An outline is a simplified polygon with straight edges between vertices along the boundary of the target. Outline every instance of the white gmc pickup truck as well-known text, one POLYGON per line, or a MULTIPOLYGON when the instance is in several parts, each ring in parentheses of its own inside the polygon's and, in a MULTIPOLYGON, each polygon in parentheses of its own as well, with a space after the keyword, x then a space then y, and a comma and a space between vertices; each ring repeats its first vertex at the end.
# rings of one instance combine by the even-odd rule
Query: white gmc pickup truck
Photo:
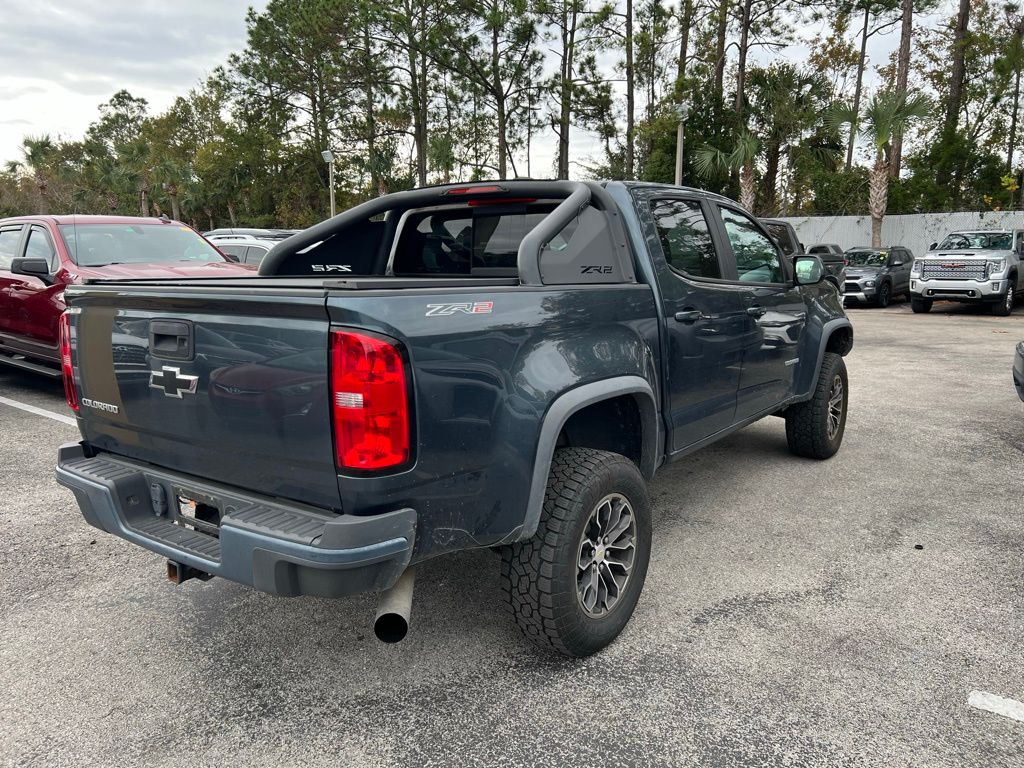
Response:
POLYGON ((961 231, 948 234, 940 244, 933 243, 925 255, 915 260, 912 268, 910 287, 912 310, 917 313, 930 311, 934 300, 948 300, 969 303, 989 303, 994 315, 1006 316, 1012 312, 1017 294, 1023 289, 1024 270, 1020 269, 1021 255, 1024 251, 1024 229, 1009 230, 983 230, 961 231))

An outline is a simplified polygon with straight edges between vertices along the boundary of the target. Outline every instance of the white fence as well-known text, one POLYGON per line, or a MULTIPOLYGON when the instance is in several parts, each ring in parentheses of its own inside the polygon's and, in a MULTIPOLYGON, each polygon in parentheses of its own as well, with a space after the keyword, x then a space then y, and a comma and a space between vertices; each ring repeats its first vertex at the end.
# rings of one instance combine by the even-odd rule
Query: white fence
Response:
MULTIPOLYGON (((887 216, 883 219, 882 232, 882 246, 899 245, 907 247, 916 255, 924 254, 931 243, 941 241, 948 232, 969 229, 1001 229, 1024 228, 1024 211, 1003 211, 999 212, 962 212, 887 216)), ((868 246, 871 242, 871 220, 869 216, 819 216, 815 217, 788 217, 784 219, 793 225, 801 242, 807 247, 817 243, 837 243, 844 249, 857 246, 868 246)))

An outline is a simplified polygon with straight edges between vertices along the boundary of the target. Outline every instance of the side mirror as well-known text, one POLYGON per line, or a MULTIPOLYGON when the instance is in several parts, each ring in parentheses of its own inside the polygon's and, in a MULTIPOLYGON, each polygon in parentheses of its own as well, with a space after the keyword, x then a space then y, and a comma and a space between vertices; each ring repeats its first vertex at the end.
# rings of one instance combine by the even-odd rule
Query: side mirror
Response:
POLYGON ((815 255, 801 254, 795 258, 794 262, 796 279, 797 285, 815 285, 821 282, 825 276, 825 269, 822 262, 819 257, 815 255))
POLYGON ((892 263, 892 267, 898 267, 903 266, 904 262, 902 261, 895 261, 893 262, 892 263))
POLYGON ((932 242, 929 246, 929 250, 932 251, 936 250, 938 245, 937 242, 932 242))
POLYGON ((15 274, 38 277, 48 282, 50 275, 49 265, 46 259, 31 257, 19 257, 13 259, 11 265, 11 272, 15 274))

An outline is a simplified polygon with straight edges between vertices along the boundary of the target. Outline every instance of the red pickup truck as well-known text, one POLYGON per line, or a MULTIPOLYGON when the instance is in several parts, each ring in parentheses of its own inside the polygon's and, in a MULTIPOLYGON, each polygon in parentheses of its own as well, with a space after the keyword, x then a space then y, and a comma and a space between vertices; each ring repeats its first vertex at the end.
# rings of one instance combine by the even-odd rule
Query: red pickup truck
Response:
POLYGON ((191 228, 177 221, 155 218, 67 215, 0 219, 0 363, 53 376, 61 376, 58 343, 58 321, 65 308, 63 297, 66 286, 96 278, 230 277, 253 273, 252 267, 234 263, 191 228))

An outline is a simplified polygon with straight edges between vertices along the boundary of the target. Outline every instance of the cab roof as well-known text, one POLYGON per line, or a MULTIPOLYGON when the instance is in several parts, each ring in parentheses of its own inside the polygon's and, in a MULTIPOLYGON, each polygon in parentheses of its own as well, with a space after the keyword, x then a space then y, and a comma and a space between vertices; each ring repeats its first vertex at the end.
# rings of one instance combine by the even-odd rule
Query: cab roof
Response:
POLYGON ((107 224, 142 225, 171 225, 186 226, 181 222, 174 220, 155 217, 145 217, 73 214, 71 215, 33 215, 10 217, 6 219, 0 220, 0 224, 20 222, 50 222, 59 225, 102 225, 107 224))

